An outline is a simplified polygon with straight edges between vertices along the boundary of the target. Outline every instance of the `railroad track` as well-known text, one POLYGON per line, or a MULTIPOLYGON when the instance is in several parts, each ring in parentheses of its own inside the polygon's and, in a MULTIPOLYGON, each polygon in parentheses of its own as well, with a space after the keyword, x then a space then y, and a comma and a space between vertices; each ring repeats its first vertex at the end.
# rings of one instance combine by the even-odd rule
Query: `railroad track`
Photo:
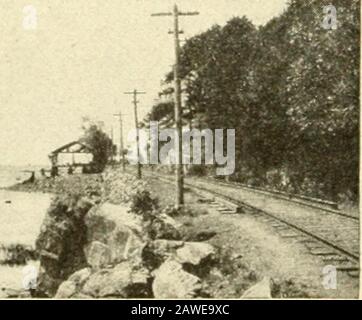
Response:
MULTIPOLYGON (((359 277, 359 222, 358 218, 332 210, 326 209, 320 207, 300 206, 295 207, 292 201, 285 199, 277 199, 267 194, 257 194, 252 191, 230 185, 193 178, 185 180, 185 186, 191 191, 208 200, 209 204, 224 214, 241 214, 246 213, 254 215, 277 230, 283 238, 293 239, 304 244, 312 255, 318 256, 329 265, 333 265, 340 271, 348 273, 351 277, 359 277)), ((153 173, 149 176, 152 176, 167 183, 174 183, 173 178, 153 173)))
POLYGON ((258 193, 265 194, 269 196, 277 199, 281 199, 292 202, 292 203, 308 207, 315 209, 326 211, 339 215, 349 217, 356 220, 360 220, 358 217, 342 211, 338 210, 338 204, 334 202, 300 195, 292 194, 284 192, 273 190, 260 188, 256 187, 235 182, 230 182, 218 181, 213 178, 203 178, 211 183, 218 183, 216 184, 252 191, 258 193))

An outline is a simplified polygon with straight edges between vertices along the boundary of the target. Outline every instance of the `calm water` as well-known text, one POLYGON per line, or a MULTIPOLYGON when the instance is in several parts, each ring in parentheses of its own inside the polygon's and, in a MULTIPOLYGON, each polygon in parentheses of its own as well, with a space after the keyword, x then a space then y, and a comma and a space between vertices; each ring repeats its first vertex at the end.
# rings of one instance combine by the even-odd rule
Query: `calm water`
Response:
MULTIPOLYGON (((26 179, 25 175, 26 174, 21 172, 21 168, 14 167, 0 166, 0 188, 9 186, 26 179)), ((29 176, 29 175, 30 174, 26 175, 29 176)))
MULTIPOLYGON (((12 244, 20 244, 30 246, 34 246, 36 238, 39 233, 41 225, 47 209, 50 203, 51 195, 39 193, 30 193, 6 191, 0 189, 0 245, 5 246, 12 244)), ((20 289, 22 285, 24 266, 13 267, 0 265, 0 288, 20 289)), ((20 171, 28 168, 0 167, 0 187, 5 187, 24 180, 29 177, 29 173, 24 173, 20 171)))
POLYGON ((0 190, 0 244, 16 244, 32 245, 34 244, 46 211, 49 206, 51 196, 48 194, 34 193, 12 192, 0 190))
MULTIPOLYGON (((50 199, 50 194, 34 193, 14 192, 0 189, 0 244, 12 244, 16 243, 28 245, 33 245, 37 235, 45 213, 49 205, 50 199)), ((22 172, 23 168, 0 166, 0 187, 5 187, 24 180, 29 177, 29 173, 22 172)))
POLYGON ((31 174, 27 172, 23 172, 27 170, 35 171, 35 175, 36 177, 40 177, 40 169, 44 168, 45 169, 50 169, 46 167, 36 166, 26 166, 22 167, 12 166, 6 166, 0 165, 0 188, 3 187, 7 187, 12 185, 23 181, 29 178, 31 174))

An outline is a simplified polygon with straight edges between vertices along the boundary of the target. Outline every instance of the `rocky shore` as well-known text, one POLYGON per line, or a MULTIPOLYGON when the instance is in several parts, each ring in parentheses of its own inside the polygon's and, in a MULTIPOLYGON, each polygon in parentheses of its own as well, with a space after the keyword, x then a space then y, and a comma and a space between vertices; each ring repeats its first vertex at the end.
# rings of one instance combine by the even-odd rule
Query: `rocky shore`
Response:
MULTIPOLYGON (((179 298, 212 297, 204 279, 208 277, 211 271, 215 273, 218 265, 222 262, 220 250, 205 242, 190 241, 188 236, 183 232, 182 225, 169 215, 159 204, 157 199, 150 196, 149 187, 146 181, 136 179, 132 176, 116 170, 109 170, 103 174, 93 175, 78 175, 38 180, 32 183, 23 183, 8 188, 13 191, 40 192, 56 194, 49 209, 36 242, 36 249, 40 262, 37 284, 31 291, 33 297, 78 298, 179 298)), ((201 238, 206 235, 196 236, 192 238, 201 238)))
POLYGON ((137 180, 134 176, 113 169, 97 175, 77 175, 48 179, 38 180, 33 183, 20 184, 12 187, 11 190, 33 192, 42 192, 51 193, 55 196, 44 220, 35 248, 40 264, 35 286, 29 291, 33 297, 53 297, 62 299, 127 298, 224 298, 227 290, 227 297, 238 298, 269 298, 280 294, 278 287, 272 280, 256 273, 245 264, 239 264, 240 256, 235 256, 235 252, 226 252, 222 246, 212 245, 208 240, 217 234, 211 230, 206 231, 192 227, 188 229, 180 217, 195 217, 208 214, 188 207, 184 212, 178 212, 155 197, 147 180, 137 180))
POLYGON ((34 192, 55 194, 59 195, 70 194, 78 194, 82 195, 87 196, 101 195, 102 184, 103 180, 103 176, 100 174, 93 174, 89 175, 77 175, 61 176, 53 178, 44 177, 35 179, 34 182, 25 181, 3 189, 10 191, 29 192, 34 192))

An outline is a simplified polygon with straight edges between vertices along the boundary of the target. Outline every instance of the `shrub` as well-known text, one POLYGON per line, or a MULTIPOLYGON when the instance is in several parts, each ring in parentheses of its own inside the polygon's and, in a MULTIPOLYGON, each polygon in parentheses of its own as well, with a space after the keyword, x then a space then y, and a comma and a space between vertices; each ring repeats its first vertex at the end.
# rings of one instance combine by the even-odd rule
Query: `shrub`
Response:
POLYGON ((152 198, 150 192, 146 190, 141 190, 143 191, 138 191, 132 196, 131 205, 131 211, 136 214, 142 216, 145 221, 151 220, 155 217, 155 212, 158 208, 158 199, 154 198, 152 198))
POLYGON ((207 167, 206 169, 205 165, 191 165, 188 170, 187 175, 192 176, 205 176, 207 173, 207 167))
MULTIPOLYGON (((198 214, 195 212, 190 208, 185 206, 178 208, 174 207, 176 206, 168 205, 170 206, 166 206, 162 211, 162 213, 167 215, 171 217, 185 216, 196 217, 198 214)), ((205 211, 204 211, 199 214, 205 214, 205 211)))

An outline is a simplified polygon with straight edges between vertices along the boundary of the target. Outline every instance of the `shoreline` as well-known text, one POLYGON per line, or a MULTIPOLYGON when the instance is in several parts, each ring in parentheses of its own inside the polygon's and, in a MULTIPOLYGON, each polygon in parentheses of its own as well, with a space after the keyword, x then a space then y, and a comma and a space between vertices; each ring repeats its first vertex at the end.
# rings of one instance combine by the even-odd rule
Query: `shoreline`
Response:
POLYGON ((33 246, 43 220, 50 205, 52 198, 51 194, 14 191, 4 190, 0 190, 0 245, 18 245, 33 246))
POLYGON ((186 192, 188 206, 186 211, 182 213, 176 213, 171 209, 174 202, 174 195, 169 192, 169 186, 156 179, 146 178, 141 181, 136 179, 132 174, 114 170, 106 170, 103 174, 75 175, 39 180, 33 183, 17 184, 10 187, 1 189, 9 192, 53 196, 64 194, 69 195, 79 195, 102 205, 107 204, 124 206, 131 203, 136 191, 149 190, 153 199, 158 198, 160 206, 156 213, 165 214, 173 218, 181 227, 182 237, 181 241, 198 241, 198 235, 210 235, 210 239, 200 241, 203 244, 215 247, 222 260, 222 264, 216 267, 212 267, 210 275, 201 278, 207 286, 212 297, 219 298, 240 298, 245 291, 264 277, 268 276, 275 281, 271 288, 278 291, 273 292, 273 297, 287 297, 291 298, 306 297, 352 298, 355 294, 356 284, 354 280, 341 276, 339 290, 335 293, 325 291, 319 282, 320 270, 323 266, 317 258, 308 255, 303 246, 285 240, 279 233, 254 217, 247 215, 238 216, 222 215, 207 205, 199 201, 199 196, 186 192), (301 262, 305 263, 305 268, 298 267, 301 262), (225 235, 225 229, 230 231, 225 235), (253 234, 249 230, 256 230, 253 234))
POLYGON ((15 191, 2 188, 0 190, 0 298, 30 298, 29 292, 24 290, 22 282, 24 278, 24 268, 30 266, 37 265, 37 254, 35 250, 35 242, 41 228, 45 216, 51 202, 52 195, 43 193, 35 193, 23 191, 15 191))
POLYGON ((15 184, 4 188, 0 188, 0 190, 19 192, 34 193, 50 194, 54 195, 67 194, 76 194, 87 195, 87 190, 91 190, 93 188, 98 190, 101 188, 102 180, 102 174, 75 174, 73 175, 64 176, 60 176, 53 178, 36 178, 34 182, 24 182, 15 184))

